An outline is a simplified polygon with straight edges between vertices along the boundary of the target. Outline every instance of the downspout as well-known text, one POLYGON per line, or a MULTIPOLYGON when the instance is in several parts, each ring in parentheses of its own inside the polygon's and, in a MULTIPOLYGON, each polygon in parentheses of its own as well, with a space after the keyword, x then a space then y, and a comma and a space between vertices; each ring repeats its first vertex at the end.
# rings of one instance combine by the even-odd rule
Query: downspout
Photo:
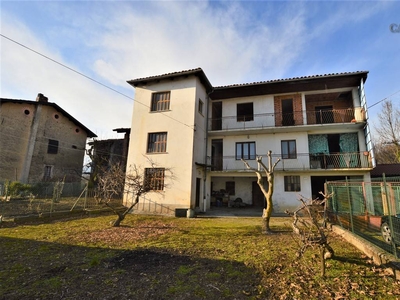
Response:
POLYGON ((208 127, 209 113, 210 99, 209 95, 213 92, 213 89, 207 93, 206 100, 207 103, 206 108, 205 137, 205 149, 204 158, 203 187, 203 212, 206 212, 207 208, 206 186, 207 178, 207 164, 208 144, 208 127))

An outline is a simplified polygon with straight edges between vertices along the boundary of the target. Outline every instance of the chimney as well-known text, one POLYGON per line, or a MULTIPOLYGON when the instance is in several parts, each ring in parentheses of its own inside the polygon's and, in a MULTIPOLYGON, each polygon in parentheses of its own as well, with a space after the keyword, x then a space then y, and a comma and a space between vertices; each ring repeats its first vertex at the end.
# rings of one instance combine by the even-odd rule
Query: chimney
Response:
POLYGON ((39 93, 36 98, 36 101, 39 102, 43 102, 47 103, 48 102, 48 98, 43 95, 44 94, 39 93))

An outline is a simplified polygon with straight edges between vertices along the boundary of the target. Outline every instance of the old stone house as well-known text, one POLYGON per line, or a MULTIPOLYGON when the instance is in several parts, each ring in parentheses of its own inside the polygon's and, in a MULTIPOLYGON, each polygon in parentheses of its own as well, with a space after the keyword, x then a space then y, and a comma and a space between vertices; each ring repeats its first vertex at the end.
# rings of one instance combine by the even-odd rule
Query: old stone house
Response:
POLYGON ((48 98, 39 93, 35 101, 0 98, 0 182, 9 181, 19 181, 23 183, 33 183, 63 179, 67 182, 77 182, 81 181, 81 176, 87 138, 97 137, 94 133, 55 103, 48 102, 48 98))

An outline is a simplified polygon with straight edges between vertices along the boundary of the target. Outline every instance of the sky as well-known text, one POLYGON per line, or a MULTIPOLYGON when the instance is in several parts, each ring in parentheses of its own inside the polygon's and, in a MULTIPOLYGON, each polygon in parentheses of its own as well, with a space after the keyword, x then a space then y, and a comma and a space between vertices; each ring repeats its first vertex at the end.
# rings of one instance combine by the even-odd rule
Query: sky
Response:
POLYGON ((342 72, 370 71, 365 85, 369 114, 369 121, 372 127, 376 126, 383 99, 389 99, 399 108, 400 100, 400 2, 396 1, 33 1, 0 1, 1 30, 0 43, 0 97, 27 100, 35 100, 38 93, 42 93, 73 116, 97 135, 98 139, 123 138, 112 129, 130 127, 135 95, 134 89, 125 81, 133 79, 202 67, 212 86, 218 86, 342 72))

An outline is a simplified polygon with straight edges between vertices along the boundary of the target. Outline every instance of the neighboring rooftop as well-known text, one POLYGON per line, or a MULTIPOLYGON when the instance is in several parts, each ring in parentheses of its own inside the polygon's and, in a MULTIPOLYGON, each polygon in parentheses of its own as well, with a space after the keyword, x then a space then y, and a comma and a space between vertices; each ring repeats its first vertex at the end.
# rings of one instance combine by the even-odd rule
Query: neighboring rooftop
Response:
POLYGON ((81 128, 87 133, 87 137, 97 137, 97 135, 90 130, 76 119, 59 106, 57 104, 50 102, 48 102, 48 99, 41 94, 38 94, 37 100, 35 101, 30 100, 14 99, 4 98, 0 98, 0 103, 13 103, 24 104, 22 103, 33 105, 37 105, 42 104, 40 105, 50 106, 54 108, 60 113, 64 115, 66 117, 77 126, 81 128))
POLYGON ((371 171, 371 177, 382 177, 382 176, 384 173, 386 177, 389 177, 400 176, 400 163, 396 164, 377 164, 375 168, 371 171))

